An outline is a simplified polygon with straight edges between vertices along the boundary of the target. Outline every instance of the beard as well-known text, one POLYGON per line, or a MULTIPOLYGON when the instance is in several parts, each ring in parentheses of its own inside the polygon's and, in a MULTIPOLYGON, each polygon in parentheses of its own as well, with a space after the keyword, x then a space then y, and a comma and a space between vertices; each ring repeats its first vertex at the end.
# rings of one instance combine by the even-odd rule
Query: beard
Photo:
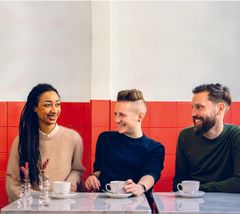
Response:
POLYGON ((194 122, 194 132, 197 136, 201 136, 205 133, 209 131, 216 123, 216 118, 214 117, 204 117, 206 118, 194 116, 193 119, 193 123, 195 119, 198 119, 202 121, 202 124, 200 125, 196 125, 194 122))

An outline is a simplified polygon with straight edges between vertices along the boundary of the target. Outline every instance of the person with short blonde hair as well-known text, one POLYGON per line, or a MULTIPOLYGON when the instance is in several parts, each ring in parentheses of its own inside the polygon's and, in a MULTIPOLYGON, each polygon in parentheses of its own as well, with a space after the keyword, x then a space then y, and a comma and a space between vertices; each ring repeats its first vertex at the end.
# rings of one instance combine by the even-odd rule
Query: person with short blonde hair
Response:
POLYGON ((88 190, 99 191, 105 191, 105 185, 111 181, 118 180, 126 181, 125 189, 127 193, 131 193, 136 196, 146 193, 146 195, 150 203, 152 203, 150 194, 155 183, 159 180, 164 160, 164 145, 149 138, 143 134, 141 126, 147 111, 147 107, 142 92, 136 89, 129 90, 124 90, 119 92, 117 96, 117 102, 115 106, 115 121, 119 131, 108 131, 100 134, 97 141, 96 152, 94 166, 94 173, 87 178, 85 185, 88 190))

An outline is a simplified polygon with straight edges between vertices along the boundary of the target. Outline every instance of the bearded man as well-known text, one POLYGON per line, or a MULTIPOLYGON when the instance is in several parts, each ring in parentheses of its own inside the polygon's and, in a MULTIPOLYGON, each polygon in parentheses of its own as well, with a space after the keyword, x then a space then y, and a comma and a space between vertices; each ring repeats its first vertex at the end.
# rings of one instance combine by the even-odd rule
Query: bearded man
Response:
POLYGON ((224 116, 229 109, 231 104, 231 96, 228 88, 218 83, 216 84, 203 84, 193 89, 192 108, 192 117, 194 126, 189 128, 183 129, 179 134, 176 154, 175 175, 173 182, 173 190, 176 191, 177 184, 183 180, 196 180, 200 181, 200 190, 208 192, 225 192, 240 193, 240 127, 228 124, 224 124, 224 116))

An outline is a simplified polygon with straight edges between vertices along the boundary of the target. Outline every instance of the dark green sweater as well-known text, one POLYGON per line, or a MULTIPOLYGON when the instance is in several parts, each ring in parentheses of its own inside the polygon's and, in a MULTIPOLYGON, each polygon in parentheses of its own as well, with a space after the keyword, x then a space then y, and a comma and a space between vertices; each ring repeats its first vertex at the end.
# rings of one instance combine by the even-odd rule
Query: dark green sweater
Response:
POLYGON ((195 135, 193 131, 193 127, 182 130, 179 136, 178 141, 176 159, 176 166, 175 175, 173 183, 173 190, 176 191, 176 185, 183 180, 199 180, 201 184, 200 186, 200 190, 210 192, 236 192, 240 193, 240 127, 232 125, 226 125, 225 123, 223 132, 216 138, 211 140, 208 139, 203 136, 201 137, 195 135))

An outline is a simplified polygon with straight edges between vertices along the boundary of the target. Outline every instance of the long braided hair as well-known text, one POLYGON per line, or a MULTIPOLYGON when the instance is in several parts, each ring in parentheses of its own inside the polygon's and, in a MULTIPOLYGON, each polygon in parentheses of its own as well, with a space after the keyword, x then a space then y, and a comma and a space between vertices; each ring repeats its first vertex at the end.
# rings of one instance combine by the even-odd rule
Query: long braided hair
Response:
MULTIPOLYGON (((19 166, 24 166, 25 162, 28 162, 29 166, 29 176, 31 184, 39 184, 39 171, 37 167, 37 160, 41 160, 41 156, 39 148, 39 123, 37 114, 34 110, 37 106, 41 95, 46 92, 50 91, 54 91, 59 95, 58 91, 50 84, 42 83, 44 84, 39 84, 34 87, 29 94, 27 100, 26 104, 25 104, 21 114, 19 126, 19 144, 18 148, 19 158, 19 166)), ((24 178, 23 174, 20 169, 20 176, 23 181, 24 178)))

